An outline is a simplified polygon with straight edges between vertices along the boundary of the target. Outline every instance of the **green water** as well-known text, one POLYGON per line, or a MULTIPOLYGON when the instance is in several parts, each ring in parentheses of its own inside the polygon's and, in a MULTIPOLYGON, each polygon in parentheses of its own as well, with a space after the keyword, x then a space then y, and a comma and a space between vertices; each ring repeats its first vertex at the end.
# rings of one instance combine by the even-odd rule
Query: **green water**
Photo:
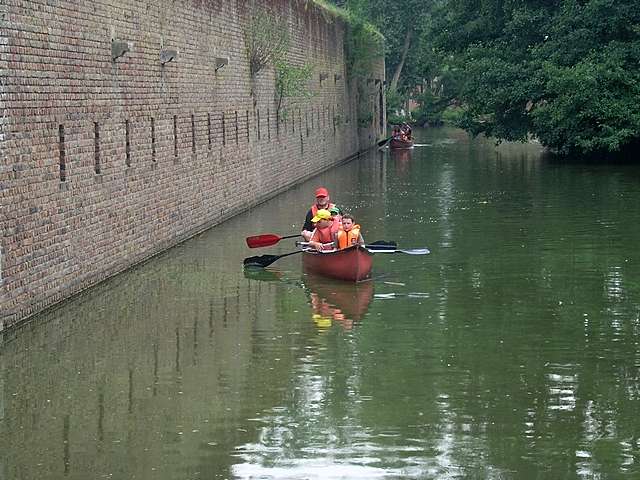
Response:
POLYGON ((640 167, 628 165, 562 164, 544 157, 538 147, 473 141, 457 130, 417 131, 419 146, 406 152, 378 151, 330 171, 88 292, 16 330, 3 333, 0 352, 0 479, 337 479, 404 478, 427 479, 640 479, 640 167), (293 251, 293 239, 255 252, 244 245, 245 236, 268 232, 284 235, 298 231, 317 185, 327 185, 337 203, 354 213, 367 241, 395 240, 405 248, 429 246, 432 255, 378 254, 374 260, 374 281, 355 286, 302 275, 299 254, 284 258, 263 272, 242 272, 243 257, 293 251))

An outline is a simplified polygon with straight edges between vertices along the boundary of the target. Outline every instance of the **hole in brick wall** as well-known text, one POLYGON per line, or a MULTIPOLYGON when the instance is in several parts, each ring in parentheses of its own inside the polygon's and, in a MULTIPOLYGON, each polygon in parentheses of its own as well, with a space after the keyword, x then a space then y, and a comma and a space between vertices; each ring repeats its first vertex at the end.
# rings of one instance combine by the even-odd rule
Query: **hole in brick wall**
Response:
POLYGON ((174 160, 178 161, 178 142, 177 121, 177 117, 175 114, 173 117, 173 129, 174 149, 174 160))
POLYGON ((125 162, 127 167, 131 166, 130 140, 130 124, 129 119, 125 120, 125 151, 126 157, 125 162))
MULTIPOLYGON (((293 114, 292 117, 292 133, 295 133, 296 129, 295 128, 295 114, 293 114)), ((285 118, 285 130, 286 128, 286 124, 287 120, 285 118)))
POLYGON ((155 120, 152 116, 151 121, 151 145, 152 161, 156 163, 156 139, 155 124, 155 120))
POLYGON ((306 136, 309 136, 310 132, 309 125, 309 117, 308 112, 309 111, 305 110, 305 122, 306 136))
POLYGON ((314 107, 311 107, 310 116, 310 125, 312 131, 314 128, 314 107))
POLYGON ((192 133, 191 137, 192 149, 192 153, 196 153, 196 147, 195 128, 195 115, 191 113, 191 127, 192 133))
POLYGON ((96 174, 100 174, 101 172, 100 144, 100 133, 99 126, 98 122, 94 122, 94 169, 96 174))
POLYGON ((257 137, 259 141, 261 139, 260 120, 260 113, 259 108, 256 112, 256 116, 257 120, 256 119, 257 125, 257 137))
POLYGON ((59 169, 60 181, 66 181, 66 163, 65 140, 65 132, 64 125, 60 124, 58 129, 59 143, 59 169))
POLYGON ((267 109, 267 128, 268 138, 270 141, 271 136, 270 135, 270 109, 267 109))
POLYGON ((249 114, 249 110, 246 110, 246 135, 247 143, 251 142, 250 141, 250 125, 249 114))
POLYGON ((208 143, 208 147, 210 150, 212 145, 211 128, 211 116, 208 112, 207 117, 207 133, 208 143))
POLYGON ((222 144, 225 145, 226 145, 226 131, 225 114, 226 113, 222 112, 222 144))
POLYGON ((333 128, 334 136, 336 133, 336 121, 335 112, 335 108, 336 107, 332 106, 332 116, 333 128))
POLYGON ((239 142, 239 122, 238 111, 235 111, 235 140, 236 146, 239 142))

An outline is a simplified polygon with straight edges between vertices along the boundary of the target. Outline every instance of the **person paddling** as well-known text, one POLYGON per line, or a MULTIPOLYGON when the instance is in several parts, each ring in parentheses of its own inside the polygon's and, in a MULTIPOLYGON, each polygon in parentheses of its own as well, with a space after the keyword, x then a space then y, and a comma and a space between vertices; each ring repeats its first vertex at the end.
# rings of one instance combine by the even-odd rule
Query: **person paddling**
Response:
POLYGON ((356 245, 364 245, 365 243, 360 231, 360 225, 356 224, 353 216, 349 214, 342 215, 342 228, 335 234, 335 244, 337 249, 344 249, 356 245))
POLYGON ((309 246, 319 251, 334 250, 334 235, 331 230, 333 220, 329 211, 325 209, 320 209, 312 219, 312 223, 315 224, 315 228, 312 233, 308 243, 309 246))
POLYGON ((301 234, 305 241, 309 241, 315 227, 312 220, 316 215, 319 210, 323 209, 328 210, 336 206, 330 202, 329 193, 325 187, 318 187, 315 192, 315 202, 307 212, 301 234))

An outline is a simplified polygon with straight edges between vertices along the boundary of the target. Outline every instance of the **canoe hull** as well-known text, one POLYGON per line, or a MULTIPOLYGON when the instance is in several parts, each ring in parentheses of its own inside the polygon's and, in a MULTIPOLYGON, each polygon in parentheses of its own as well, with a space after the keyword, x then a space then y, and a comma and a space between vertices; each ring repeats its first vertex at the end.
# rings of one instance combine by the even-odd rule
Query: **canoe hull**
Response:
POLYGON ((390 142, 389 146, 393 149, 405 149, 412 148, 413 146, 413 141, 406 141, 393 138, 390 142))
POLYGON ((333 252, 303 252, 303 261, 304 271, 308 273, 313 273, 328 277, 346 281, 355 282, 367 279, 371 276, 372 262, 372 254, 366 249, 360 246, 356 246, 333 252))

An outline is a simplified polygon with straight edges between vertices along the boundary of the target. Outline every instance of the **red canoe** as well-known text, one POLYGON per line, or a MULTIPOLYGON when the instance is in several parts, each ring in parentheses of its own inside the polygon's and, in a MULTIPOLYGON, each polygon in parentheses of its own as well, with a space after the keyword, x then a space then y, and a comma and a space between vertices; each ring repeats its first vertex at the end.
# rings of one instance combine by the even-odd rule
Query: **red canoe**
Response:
POLYGON ((303 251, 303 264, 305 272, 309 272, 341 280, 355 282, 369 278, 371 274, 372 264, 372 254, 365 248, 361 246, 354 246, 342 250, 327 252, 303 251))
POLYGON ((390 148, 395 149, 405 149, 412 148, 413 146, 413 141, 411 140, 403 140, 395 138, 392 138, 390 142, 390 148))

